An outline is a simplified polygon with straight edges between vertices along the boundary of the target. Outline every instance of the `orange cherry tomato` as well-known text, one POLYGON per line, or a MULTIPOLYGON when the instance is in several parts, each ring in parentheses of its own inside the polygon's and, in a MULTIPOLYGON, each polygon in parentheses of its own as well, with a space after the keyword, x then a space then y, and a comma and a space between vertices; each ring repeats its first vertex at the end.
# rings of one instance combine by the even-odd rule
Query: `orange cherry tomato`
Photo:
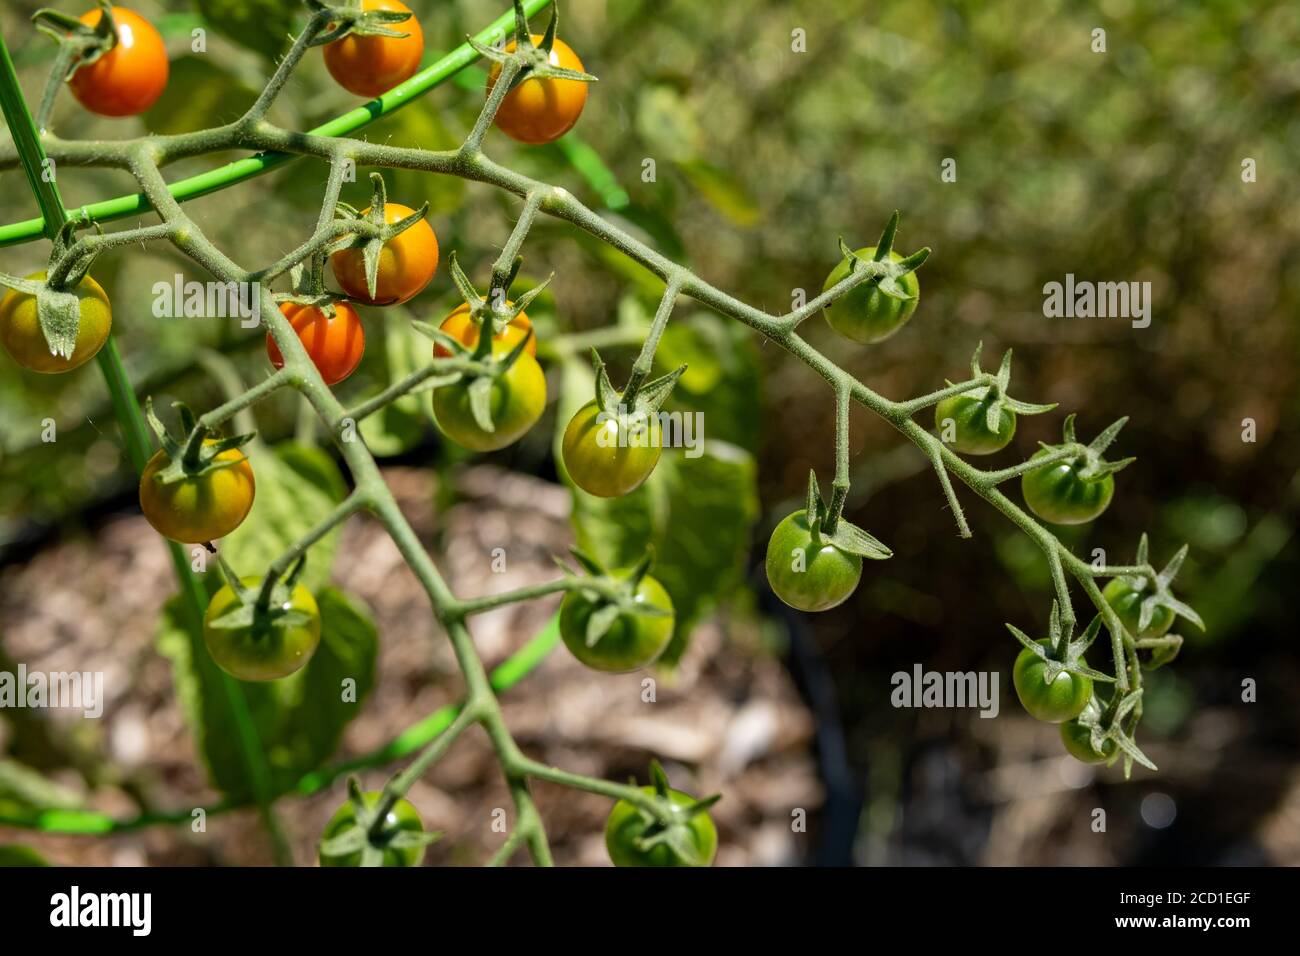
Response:
MULTIPOLYGON (((114 6, 111 10, 118 37, 117 45, 92 63, 78 67, 68 81, 72 93, 83 106, 94 113, 111 117, 138 115, 148 109, 164 91, 169 73, 169 62, 161 35, 146 19, 129 10, 114 6)), ((103 11, 97 8, 81 15, 81 22, 93 27, 99 23, 103 11)))
MULTIPOLYGON (((380 255, 375 296, 371 297, 367 287, 364 257, 361 248, 343 249, 331 254, 331 265, 336 279, 345 293, 356 300, 372 305, 390 305, 406 302, 420 292, 429 282, 435 273, 439 257, 437 237, 427 220, 420 220, 385 243, 380 255)), ((413 214, 414 210, 407 206, 395 203, 385 203, 385 222, 392 223, 413 214)), ((362 215, 370 214, 368 208, 362 215)))
MULTIPOLYGON (((346 302, 335 303, 335 317, 330 318, 318 307, 286 302, 281 305, 281 311, 290 322, 311 359, 327 385, 333 385, 344 380, 356 369, 364 353, 365 338, 363 325, 356 311, 346 302)), ((267 350, 271 363, 278 369, 284 366, 283 357, 272 336, 267 334, 267 350)))
MULTIPOLYGON (((325 46, 324 59, 328 71, 341 86, 358 96, 376 97, 409 78, 418 70, 424 51, 424 37, 418 20, 413 15, 407 20, 389 25, 391 29, 408 34, 404 37, 362 36, 350 34, 325 46)), ((410 8, 398 0, 362 0, 362 11, 376 10, 410 12, 410 8)))
MULTIPOLYGON (((469 348, 474 348, 478 341, 479 326, 471 318, 468 303, 462 303, 442 321, 438 328, 469 348)), ((505 343, 508 350, 518 344, 533 327, 526 313, 521 312, 514 317, 503 331, 495 337, 497 341, 505 343)), ((524 352, 536 357, 536 335, 529 337, 524 352)), ((447 348, 435 343, 434 354, 437 358, 450 357, 451 353, 447 348)))
MULTIPOLYGON (((255 482, 252 467, 243 451, 230 448, 217 456, 217 461, 233 463, 198 477, 188 477, 168 485, 157 480, 157 474, 171 462, 165 450, 159 450, 150 459, 141 476, 139 487, 140 504, 147 521, 163 536, 182 543, 204 543, 226 536, 241 524, 251 509, 255 494, 255 482)), ((212 439, 205 439, 206 444, 214 443, 212 439)))
MULTIPOLYGON (((504 98, 495 116, 495 124, 512 139, 529 144, 541 144, 555 141, 575 125, 585 105, 588 93, 588 83, 575 80, 547 78, 542 79, 528 78, 511 90, 504 98)), ((582 62, 570 47, 557 38, 554 42, 549 61, 552 65, 585 73, 582 62)), ((500 66, 494 63, 487 82, 487 90, 490 94, 500 73, 500 66)), ((532 35, 533 43, 539 45, 543 38, 539 35, 532 35)), ((515 42, 511 41, 505 48, 508 53, 515 49, 515 42)))

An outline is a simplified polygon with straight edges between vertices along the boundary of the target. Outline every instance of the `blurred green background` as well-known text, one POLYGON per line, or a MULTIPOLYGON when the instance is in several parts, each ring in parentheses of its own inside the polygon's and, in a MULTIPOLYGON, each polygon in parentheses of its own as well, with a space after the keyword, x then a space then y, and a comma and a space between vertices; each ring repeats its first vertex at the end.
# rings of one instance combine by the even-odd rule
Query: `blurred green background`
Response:
MULTIPOLYGON (((563 186, 728 292, 773 313, 787 312, 798 289, 814 295, 838 257, 836 240, 870 245, 893 209, 901 210, 900 251, 932 246, 916 316, 893 340, 867 349, 836 338, 818 317, 806 325, 807 339, 886 397, 908 398, 960 377, 980 340, 987 360, 1013 347, 1015 395, 1076 412, 1085 439, 1122 414, 1132 416, 1114 451, 1139 460, 1119 477, 1115 504, 1095 525, 1061 532, 1078 553, 1127 561, 1146 530, 1157 566, 1188 541, 1181 592, 1206 620, 1175 664, 1150 675, 1143 741, 1163 770, 1125 785, 1116 771, 1059 786, 1066 800, 1098 795, 1131 838, 1063 857, 1055 833, 1011 815, 1023 770, 1055 743, 1052 729, 1031 727, 1010 743, 1009 665, 1016 648, 1002 622, 1041 631, 1051 599, 1041 554, 1001 517, 959 489, 976 537, 961 541, 927 462, 880 420, 854 409, 852 519, 895 549, 893 561, 871 565, 849 605, 773 632, 826 725, 843 729, 843 748, 821 737, 830 801, 815 862, 1298 862, 1297 665, 1290 602, 1300 564, 1294 533, 1300 478, 1296 430, 1300 233, 1293 159, 1300 151, 1299 5, 1286 2, 824 2, 568 0, 560 32, 601 79, 571 140, 528 149, 491 134, 486 149, 512 167, 563 186), (1001 670, 1005 719, 981 722, 969 712, 896 711, 888 704, 889 675, 919 662, 935 670, 1001 670), (1120 319, 1044 318, 1042 286, 1072 273, 1082 281, 1150 281, 1155 303, 1149 329, 1120 319), (1179 809, 1172 826, 1143 823, 1152 794, 1168 795, 1179 809), (1258 703, 1240 703, 1242 680, 1259 682, 1258 703), (1274 843, 1278 818, 1291 821, 1292 843, 1274 843), (955 160, 956 182, 940 179, 946 159, 955 160)), ((134 485, 95 369, 55 379, 25 374, 0 357, 0 559, 20 562, 61 536, 91 534, 101 516, 131 507, 134 485), (60 441, 43 444, 40 424, 53 408, 60 441)), ((779 350, 682 302, 663 363, 693 362, 679 404, 704 410, 708 435, 755 454, 758 511, 748 542, 759 557, 769 529, 800 500, 810 466, 828 483, 833 467, 833 404, 823 381, 779 350)), ((114 295, 117 341, 139 391, 208 405, 222 394, 196 360, 201 348, 224 351, 250 380, 264 369, 263 335, 209 320, 153 319, 150 286, 161 276, 203 277, 170 248, 106 255, 95 274, 114 295)), ((166 97, 140 121, 93 120, 67 98, 55 113, 55 131, 80 138, 188 130, 236 118, 261 85, 269 61, 221 36, 204 56, 183 53, 198 8, 219 20, 239 3, 137 3, 163 24, 174 59, 166 97)), ((524 277, 557 276, 536 312, 544 340, 622 322, 631 340, 653 309, 660 286, 647 273, 565 225, 542 221, 526 243, 524 277)), ((212 239, 245 266, 269 262, 312 229, 326 171, 303 162, 186 206, 212 239)), ((428 199, 439 240, 481 284, 518 206, 495 191, 444 177, 388 173, 389 195, 413 207, 428 199)), ((368 140, 444 148, 456 145, 474 123, 482 75, 469 74, 362 132, 368 140)), ((282 125, 306 129, 355 105, 311 56, 271 113, 282 125)), ((396 411, 367 439, 393 460, 458 468, 418 410, 396 411)), ((501 12, 501 2, 412 0, 431 51, 445 50, 501 12)), ((36 101, 53 46, 24 23, 38 3, 10 0, 0 18, 31 103, 36 101)), ((354 393, 380 385, 422 346, 390 317, 377 324, 354 393)), ((131 190, 119 172, 66 170, 59 179, 69 208, 131 190)), ((554 479, 549 426, 496 458, 522 471, 554 479)), ((1010 464, 1059 435, 1060 412, 1028 419, 997 465, 1010 464)), ((36 215, 20 171, 0 171, 0 222, 36 215)), ((291 398, 258 411, 267 437, 312 436, 291 398)), ((435 321, 456 303, 445 267, 409 314, 435 321)), ((0 250, 0 270, 21 275, 44 265, 46 243, 0 250)), ((761 570, 731 596, 721 570, 716 591, 745 616, 766 587, 761 570)), ((235 157, 188 160, 166 170, 172 180, 235 157)), ((744 533, 752 514, 739 503, 723 522, 744 533)), ((363 206, 369 192, 362 174, 344 197, 363 206)), ((633 352, 614 346, 605 355, 624 372, 633 352)), ((570 363, 560 404, 581 389, 570 363)), ((551 381, 573 356, 550 354, 551 381)))

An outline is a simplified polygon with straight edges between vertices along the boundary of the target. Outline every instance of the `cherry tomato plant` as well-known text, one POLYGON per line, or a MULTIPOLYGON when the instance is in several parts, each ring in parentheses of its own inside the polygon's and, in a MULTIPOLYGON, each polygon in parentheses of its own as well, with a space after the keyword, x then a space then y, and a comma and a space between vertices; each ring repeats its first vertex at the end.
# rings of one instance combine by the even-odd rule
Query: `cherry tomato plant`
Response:
MULTIPOLYGON (((457 597, 403 515, 355 426, 400 400, 425 393, 443 437, 475 453, 499 450, 522 438, 542 416, 548 389, 527 309, 550 280, 512 295, 524 244, 539 214, 556 217, 601 239, 663 281, 662 298, 625 383, 617 390, 594 349, 595 385, 564 429, 558 453, 578 493, 604 498, 628 496, 666 464, 656 417, 686 369, 649 377, 676 305, 683 296, 748 327, 799 359, 827 383, 835 409, 835 471, 828 502, 810 475, 806 506, 781 520, 769 540, 765 568, 773 590, 795 609, 820 612, 849 600, 869 564, 893 557, 889 548, 843 515, 849 491, 849 408, 855 402, 880 417, 927 455, 962 537, 971 535, 953 478, 1022 530, 1043 552, 1056 596, 1044 638, 1008 626, 1023 648, 1013 666, 1016 693, 1033 717, 1062 724, 1063 747, 1076 756, 1154 767, 1133 739, 1141 719, 1142 670, 1172 660, 1183 640, 1169 630, 1175 618, 1201 622, 1169 589, 1186 549, 1158 573, 1148 561, 1145 535, 1133 565, 1097 565, 1082 560, 1000 487, 1019 477, 1028 511, 1052 524, 1092 521, 1105 511, 1128 459, 1106 460, 1123 419, 1085 445, 1075 439, 1074 415, 1065 420, 1063 441, 1006 468, 977 469, 962 457, 1006 450, 1020 417, 1054 408, 1011 398, 1011 352, 995 374, 982 369, 977 348, 968 378, 914 399, 890 400, 856 379, 798 334, 802 324, 822 311, 848 354, 899 333, 917 313, 926 247, 906 255, 894 248, 901 217, 895 211, 874 244, 852 249, 843 239, 821 293, 787 314, 772 315, 732 297, 603 218, 565 189, 522 175, 487 156, 493 128, 527 145, 553 141, 577 125, 594 78, 560 38, 554 7, 545 34, 530 34, 527 20, 546 0, 514 0, 512 42, 488 46, 486 30, 466 46, 492 64, 482 111, 459 149, 436 151, 284 129, 267 118, 296 68, 319 45, 330 73, 352 93, 380 97, 395 84, 419 85, 423 33, 408 9, 393 0, 307 0, 308 20, 252 107, 235 123, 209 131, 102 142, 37 137, 62 86, 129 54, 124 15, 75 30, 66 16, 38 16, 60 43, 60 59, 33 120, 9 71, 0 84, 16 145, 0 166, 24 166, 42 209, 51 246, 48 269, 26 279, 0 274, 10 291, 0 309, 6 347, 29 369, 54 356, 52 371, 68 371, 90 358, 108 336, 109 298, 86 274, 104 250, 144 242, 169 242, 225 284, 260 280, 258 306, 273 372, 199 416, 178 405, 181 431, 172 436, 147 406, 161 449, 150 456, 139 407, 112 348, 99 355, 140 475, 140 509, 164 538, 208 547, 239 526, 254 505, 254 469, 277 466, 261 455, 255 434, 224 435, 230 424, 277 391, 305 395, 351 475, 351 489, 282 553, 256 567, 223 567, 225 582, 207 604, 203 641, 238 709, 249 682, 309 680, 323 657, 340 653, 321 636, 342 608, 298 582, 311 549, 360 511, 376 516, 421 584, 462 668, 467 697, 422 750, 380 790, 363 793, 356 782, 321 838, 322 865, 416 865, 433 838, 405 794, 471 725, 485 727, 510 787, 515 825, 491 862, 503 863, 523 847, 539 865, 552 860, 530 783, 541 780, 592 792, 615 801, 605 833, 610 857, 618 866, 708 865, 719 841, 709 810, 716 800, 673 791, 657 764, 646 789, 571 773, 526 756, 512 736, 469 630, 473 615, 519 601, 562 594, 557 633, 575 657, 598 672, 650 667, 665 651, 682 621, 648 554, 611 570, 578 553, 579 568, 543 585, 477 598, 457 597), (411 322, 432 344, 427 363, 368 399, 347 391, 365 337, 354 303, 383 307, 412 301, 434 280, 440 249, 427 210, 389 201, 382 173, 371 173, 372 203, 360 211, 339 200, 346 174, 356 168, 413 170, 485 183, 519 199, 518 214, 481 292, 450 255, 450 278, 465 304, 439 324, 411 322), (248 268, 215 246, 178 200, 161 169, 172 161, 234 149, 299 157, 328 167, 320 217, 311 235, 270 267, 248 268), (55 185, 38 174, 44 160, 126 169, 159 222, 108 233, 84 214, 68 218, 55 185), (1089 667, 1083 656, 1104 631, 1108 636, 1109 672, 1089 667), (1095 610, 1079 635, 1070 579, 1095 610), (937 435, 917 422, 920 413, 934 413, 937 435)), ((247 798, 272 819, 274 799, 286 793, 246 738, 242 744, 254 770, 247 798)), ((201 594, 182 548, 172 548, 189 601, 201 594)), ((166 82, 165 62, 146 77, 166 82)))

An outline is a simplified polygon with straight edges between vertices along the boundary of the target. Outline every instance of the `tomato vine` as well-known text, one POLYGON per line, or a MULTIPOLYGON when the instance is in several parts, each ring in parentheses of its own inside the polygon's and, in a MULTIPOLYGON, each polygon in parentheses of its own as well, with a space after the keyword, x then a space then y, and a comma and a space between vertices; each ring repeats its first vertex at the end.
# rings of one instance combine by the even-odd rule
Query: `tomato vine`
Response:
MULTIPOLYGON (((499 447, 535 422, 542 400, 532 393, 517 416, 496 393, 526 372, 536 392, 530 332, 506 337, 528 301, 506 299, 522 247, 539 213, 569 222, 645 267, 665 284, 660 304, 623 393, 616 396, 601 369, 597 399, 657 408, 676 378, 646 381, 662 333, 682 296, 738 321, 790 352, 825 381, 836 407, 836 465, 829 504, 822 502, 813 479, 796 537, 830 547, 836 557, 885 559, 889 550, 841 516, 849 487, 849 406, 856 402, 885 420, 928 456, 962 537, 972 535, 952 479, 992 506, 1039 546, 1048 565, 1056 597, 1046 640, 1011 629, 1024 648, 1016 666, 1022 699, 1040 698, 1064 679, 1071 699, 1038 708, 1049 720, 1068 720, 1074 751, 1153 766, 1132 738, 1141 717, 1142 649, 1162 664, 1174 655, 1182 639, 1161 629, 1175 614, 1199 624, 1194 611, 1172 597, 1169 586, 1183 553, 1159 574, 1147 560, 1145 537, 1133 565, 1087 564, 999 487, 1022 477, 1032 510, 1044 518, 1057 487, 1042 476, 1067 471, 1072 481, 1105 483, 1105 500, 1089 500, 1088 518, 1105 509, 1114 475, 1126 463, 1102 458, 1124 422, 1115 423, 1087 446, 1075 440, 1071 418, 1061 444, 1046 446, 1027 462, 994 471, 974 467, 959 452, 981 453, 1015 416, 1048 410, 1008 398, 1010 355, 996 374, 983 371, 975 355, 970 378, 911 400, 890 400, 856 379, 799 335, 801 323, 825 310, 833 326, 862 343, 897 333, 912 314, 919 291, 916 273, 929 249, 903 256, 893 251, 899 215, 892 216, 875 246, 847 247, 820 294, 785 315, 772 315, 733 297, 606 220, 563 188, 518 173, 486 156, 482 145, 495 122, 523 141, 549 141, 574 125, 583 106, 575 98, 552 123, 526 129, 517 113, 528 108, 528 95, 517 96, 503 125, 500 109, 529 85, 589 82, 577 57, 557 57, 556 14, 543 37, 529 34, 526 15, 547 4, 514 2, 516 47, 489 47, 472 37, 466 46, 494 62, 484 108, 458 149, 435 151, 344 139, 328 128, 307 133, 276 126, 266 115, 295 69, 312 49, 356 29, 362 36, 390 37, 401 24, 358 5, 310 0, 311 17, 249 111, 229 124, 198 132, 99 142, 36 136, 5 51, 0 93, 17 146, 0 154, 0 169, 22 164, 43 206, 43 233, 55 243, 47 287, 54 296, 80 280, 95 254, 133 242, 166 240, 224 283, 261 282, 258 308, 279 361, 265 380, 196 418, 185 414, 187 459, 235 416, 283 388, 300 392, 327 428, 355 483, 348 497, 259 575, 260 605, 320 539, 359 511, 376 515, 426 592, 455 653, 467 689, 463 703, 409 765, 376 795, 355 794, 330 847, 335 857, 381 859, 374 842, 410 787, 470 726, 482 726, 491 742, 516 809, 514 827, 494 864, 524 846, 537 864, 551 863, 550 847, 529 786, 539 779, 618 800, 619 827, 637 831, 632 856, 658 846, 686 860, 708 862, 714 847, 704 801, 670 790, 660 770, 648 789, 571 773, 526 757, 507 728, 494 686, 470 638, 469 618, 501 605, 564 592, 575 621, 565 641, 580 655, 627 614, 634 599, 624 578, 589 566, 588 573, 481 599, 455 595, 400 510, 365 443, 344 438, 357 423, 405 395, 427 390, 446 395, 439 418, 456 415, 458 439, 474 448, 499 447), (382 177, 376 181, 376 215, 351 214, 339 204, 345 170, 356 166, 423 171, 490 185, 522 200, 518 218, 491 271, 487 294, 482 296, 451 266, 476 322, 493 322, 493 336, 428 331, 437 345, 430 362, 370 399, 347 407, 332 391, 283 306, 287 301, 315 307, 324 259, 347 257, 354 299, 400 300, 419 291, 436 266, 436 242, 420 211, 384 203, 382 177), (306 240, 271 265, 248 269, 216 247, 187 213, 161 170, 179 160, 225 150, 247 150, 264 157, 312 157, 330 165, 318 226, 306 240), (117 216, 125 206, 89 206, 68 220, 53 184, 38 181, 45 157, 58 163, 116 168, 131 174, 140 191, 135 210, 153 209, 161 224, 76 238, 75 231, 117 216), (434 261, 391 296, 376 296, 376 261, 394 245, 415 240, 430 246, 434 261), (938 408, 937 416, 979 401, 961 412, 967 440, 954 447, 915 421, 917 413, 938 408), (1105 627, 1114 672, 1096 672, 1083 663, 1083 654, 1105 627), (1096 610, 1080 638, 1070 593, 1071 577, 1096 610), (1124 578, 1126 602, 1116 609, 1096 582, 1124 578), (272 294, 268 284, 293 272, 295 294, 272 294), (1108 700, 1093 696, 1093 681, 1114 685, 1108 700), (360 822, 367 836, 347 836, 360 822)), ((143 466, 140 422, 110 339, 101 358, 138 468, 143 466)), ((273 833, 273 797, 264 780, 253 789, 273 833)), ((57 68, 39 114, 42 127, 64 78, 57 68)), ((401 89, 426 90, 433 83, 403 67, 401 89)), ((653 649, 608 663, 614 670, 658 654, 660 634, 653 649)), ((192 480, 214 464, 189 460, 177 481, 192 480)), ((830 606, 848 595, 828 603, 800 595, 801 606, 830 606)), ((238 179, 246 170, 209 183, 217 189, 238 179)), ((850 591, 858 576, 839 574, 850 591)), ((474 58, 458 51, 462 67, 474 58)))

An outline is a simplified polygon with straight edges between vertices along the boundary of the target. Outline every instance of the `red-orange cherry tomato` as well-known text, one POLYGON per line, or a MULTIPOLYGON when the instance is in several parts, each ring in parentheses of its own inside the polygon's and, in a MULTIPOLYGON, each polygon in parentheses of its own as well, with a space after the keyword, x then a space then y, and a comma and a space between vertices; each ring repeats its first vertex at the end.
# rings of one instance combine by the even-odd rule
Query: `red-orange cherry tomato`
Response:
MULTIPOLYGON (((477 346, 479 327, 471 318, 468 304, 462 303, 441 322, 439 329, 471 349, 477 346)), ((526 313, 521 312, 514 317, 503 331, 494 337, 511 349, 527 335, 532 325, 526 313)), ((536 335, 531 335, 525 346, 525 352, 535 357, 537 352, 536 335)), ((435 343, 434 352, 435 357, 449 357, 451 353, 445 346, 435 343)))
MULTIPOLYGON (((364 353, 365 338, 363 325, 355 310, 346 302, 337 302, 335 306, 335 315, 330 319, 320 308, 294 303, 283 303, 280 310, 290 322, 311 359, 327 385, 333 385, 344 380, 356 369, 364 353)), ((267 350, 271 363, 278 369, 284 366, 283 357, 272 336, 267 334, 267 350)))
MULTIPOLYGON (((325 46, 323 55, 327 69, 336 81, 351 93, 365 97, 376 97, 409 78, 418 70, 424 51, 424 37, 418 20, 412 16, 406 20, 388 25, 394 31, 406 33, 406 37, 362 36, 350 34, 325 46)), ((410 13, 410 8, 398 0, 362 0, 362 11, 380 10, 410 13)))
MULTIPOLYGON (((375 296, 371 297, 368 290, 363 252, 360 248, 343 249, 331 254, 331 265, 336 279, 343 291, 352 298, 373 305, 391 305, 406 302, 424 289, 435 273, 439 258, 439 250, 436 235, 427 221, 422 219, 385 243, 380 255, 375 296)), ((385 222, 392 223, 411 215, 415 210, 397 203, 385 203, 385 222)), ((370 214, 368 208, 361 215, 370 214)))
MULTIPOLYGON (((575 125, 585 105, 588 93, 588 83, 575 80, 548 78, 527 78, 505 96, 495 116, 495 124, 512 139, 529 144, 543 144, 556 140, 575 125)), ((570 47, 556 37, 549 59, 551 65, 585 73, 582 62, 570 47)), ((487 83, 487 90, 490 94, 500 73, 500 65, 493 64, 487 83)), ((539 46, 543 38, 533 34, 532 42, 539 46)), ((505 48, 510 53, 516 48, 512 40, 505 48)))
MULTIPOLYGON (((129 10, 114 6, 111 10, 118 37, 117 45, 93 62, 79 67, 68 81, 72 93, 83 106, 94 113, 111 117, 138 115, 148 109, 163 92, 169 76, 169 62, 161 35, 146 19, 129 10)), ((92 27, 99 23, 102 13, 98 8, 81 15, 80 21, 92 27)))

